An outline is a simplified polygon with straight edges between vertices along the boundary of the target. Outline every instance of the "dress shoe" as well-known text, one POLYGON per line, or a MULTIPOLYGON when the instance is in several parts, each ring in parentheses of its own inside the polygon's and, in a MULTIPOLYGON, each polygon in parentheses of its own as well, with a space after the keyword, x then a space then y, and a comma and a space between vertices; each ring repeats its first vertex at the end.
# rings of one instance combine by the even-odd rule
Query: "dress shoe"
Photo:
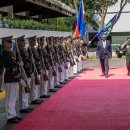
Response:
POLYGON ((44 101, 40 99, 35 99, 38 101, 42 103, 44 101))
POLYGON ((41 101, 38 99, 35 100, 30 103, 33 104, 37 105, 41 104, 41 101))
POLYGON ((49 98, 51 96, 49 95, 44 95, 40 96, 40 98, 49 98))
POLYGON ((19 121, 18 119, 14 117, 14 118, 9 119, 8 118, 7 123, 17 123, 15 124, 20 123, 20 119, 19 121))
POLYGON ((104 76, 107 78, 110 76, 106 75, 104 76))
POLYGON ((56 85, 55 88, 61 88, 61 86, 60 85, 56 85))
POLYGON ((58 90, 52 89, 50 89, 49 92, 56 92, 58 90))
POLYGON ((28 108, 26 109, 22 109, 21 108, 20 113, 30 113, 32 111, 28 109, 28 108))
POLYGON ((14 117, 20 121, 22 121, 22 118, 20 117, 16 117, 18 116, 14 117))
POLYGON ((71 76, 70 79, 74 79, 75 77, 76 76, 71 76))
POLYGON ((65 84, 65 82, 60 82, 60 84, 65 84))
POLYGON ((130 76, 130 72, 128 72, 128 76, 130 76))
POLYGON ((29 107, 26 109, 30 109, 28 110, 32 111, 35 109, 29 107))

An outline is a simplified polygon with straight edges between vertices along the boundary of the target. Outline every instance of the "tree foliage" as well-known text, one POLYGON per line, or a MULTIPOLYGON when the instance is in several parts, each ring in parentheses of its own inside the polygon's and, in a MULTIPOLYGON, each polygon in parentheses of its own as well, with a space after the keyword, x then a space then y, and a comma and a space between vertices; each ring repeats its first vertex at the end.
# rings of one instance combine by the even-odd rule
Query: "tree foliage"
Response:
MULTIPOLYGON (((87 18, 87 21, 86 22, 90 24, 93 28, 95 30, 97 30, 99 27, 98 23, 96 22, 98 21, 94 21, 96 20, 92 17, 94 17, 94 13, 92 12, 94 12, 93 7, 93 3, 94 5, 93 0, 84 0, 84 6, 87 18)), ((64 1, 67 5, 71 5, 72 8, 76 9, 77 13, 75 17, 72 18, 71 25, 72 26, 73 25, 72 29, 74 30, 76 25, 76 20, 77 20, 76 16, 77 17, 80 4, 80 1, 82 0, 62 0, 63 3, 64 1)), ((67 20, 68 22, 68 19, 67 20)))
MULTIPOLYGON (((84 5, 87 17, 87 21, 95 30, 99 28, 100 26, 100 28, 104 27, 104 23, 109 6, 110 7, 114 5, 118 2, 120 2, 120 6, 118 14, 118 17, 116 23, 119 20, 121 13, 127 3, 130 2, 130 0, 84 0, 84 5), (97 21, 95 21, 94 16, 94 15, 99 15, 101 20, 99 21, 100 23, 98 27, 97 21)), ((71 7, 75 8, 77 11, 78 13, 78 8, 81 0, 61 0, 64 2, 69 5, 71 4, 71 7)))
POLYGON ((104 27, 104 23, 109 6, 110 7, 114 5, 118 2, 120 2, 120 6, 118 14, 118 17, 116 23, 119 19, 121 14, 123 9, 124 9, 125 6, 130 0, 119 0, 121 1, 117 0, 94 0, 94 6, 95 12, 99 15, 101 19, 100 24, 100 28, 104 27))

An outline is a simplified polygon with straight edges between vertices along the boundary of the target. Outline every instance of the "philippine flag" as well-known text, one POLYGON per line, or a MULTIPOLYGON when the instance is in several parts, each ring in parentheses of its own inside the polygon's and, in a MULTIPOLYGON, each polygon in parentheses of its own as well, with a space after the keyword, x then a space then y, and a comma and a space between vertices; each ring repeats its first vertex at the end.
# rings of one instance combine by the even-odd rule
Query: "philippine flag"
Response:
POLYGON ((85 13, 84 8, 83 0, 81 0, 80 5, 79 13, 78 14, 77 23, 75 31, 75 35, 73 36, 78 37, 85 35, 86 35, 87 31, 85 23, 86 17, 85 13))

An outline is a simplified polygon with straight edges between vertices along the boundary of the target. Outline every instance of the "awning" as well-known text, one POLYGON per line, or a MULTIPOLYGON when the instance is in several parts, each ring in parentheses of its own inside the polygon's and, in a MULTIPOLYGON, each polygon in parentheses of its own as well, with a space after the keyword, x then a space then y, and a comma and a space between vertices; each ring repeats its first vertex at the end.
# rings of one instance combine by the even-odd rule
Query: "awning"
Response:
POLYGON ((0 0, 0 7, 3 7, 13 5, 14 13, 14 14, 16 13, 25 12, 29 12, 30 17, 31 16, 42 15, 43 20, 45 18, 65 17, 67 17, 75 15, 76 11, 72 9, 68 6, 61 2, 57 0, 0 0))

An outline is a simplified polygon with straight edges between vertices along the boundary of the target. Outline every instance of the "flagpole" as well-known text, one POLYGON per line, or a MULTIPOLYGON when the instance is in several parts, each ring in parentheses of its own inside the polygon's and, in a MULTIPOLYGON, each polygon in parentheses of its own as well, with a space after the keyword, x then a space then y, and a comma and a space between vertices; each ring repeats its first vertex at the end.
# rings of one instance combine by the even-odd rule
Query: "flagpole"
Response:
MULTIPOLYGON (((85 17, 84 20, 86 20, 86 29, 88 31, 88 24, 86 18, 85 10, 84 10, 84 1, 82 0, 82 6, 83 6, 83 16, 85 14, 85 17)), ((89 33, 87 32, 87 34, 85 35, 85 42, 89 43, 89 33)), ((84 16, 83 17, 84 17, 84 16)))
POLYGON ((99 31, 89 43, 88 46, 92 43, 92 41, 96 38, 99 33, 99 31))
MULTIPOLYGON (((92 43, 92 42, 97 36, 102 30, 103 32, 103 30, 105 27, 104 28, 100 30, 90 42, 88 46, 92 43)), ((107 26, 112 20, 116 20, 118 13, 105 25, 107 26)), ((109 30, 109 34, 113 28, 115 21, 114 22, 112 26, 110 32, 109 30)))
MULTIPOLYGON (((88 32, 87 32, 86 39, 87 39, 87 43, 89 43, 89 32, 88 32)), ((88 25, 86 20, 86 28, 87 30, 88 31, 88 25)))

